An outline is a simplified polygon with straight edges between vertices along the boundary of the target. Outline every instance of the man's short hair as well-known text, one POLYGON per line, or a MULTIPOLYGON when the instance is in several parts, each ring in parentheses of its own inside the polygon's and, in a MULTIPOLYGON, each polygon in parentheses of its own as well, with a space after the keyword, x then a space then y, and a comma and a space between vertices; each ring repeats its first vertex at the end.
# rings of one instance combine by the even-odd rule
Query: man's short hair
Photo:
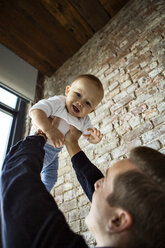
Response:
POLYGON ((120 207, 122 208, 131 214, 133 221, 129 234, 127 248, 164 248, 165 240, 164 229, 165 231, 165 197, 164 190, 155 183, 151 178, 144 174, 138 171, 133 170, 125 173, 121 174, 115 179, 114 184, 114 192, 108 196, 107 200, 111 207, 120 207))
POLYGON ((121 174, 115 179, 114 184, 114 192, 108 196, 107 200, 111 207, 121 207, 130 213, 133 219, 133 224, 130 231, 129 241, 127 247, 130 248, 132 247, 137 248, 163 248, 165 243, 165 237, 164 233, 165 227, 165 163, 165 155, 151 148, 147 147, 138 147, 133 149, 130 153, 129 160, 136 165, 139 170, 134 170, 121 174))
POLYGON ((152 177, 153 180, 163 187, 165 187, 165 155, 156 150, 149 147, 144 146, 140 146, 131 150, 129 157, 129 158, 133 164, 134 163, 140 170, 141 171, 151 177, 152 177))

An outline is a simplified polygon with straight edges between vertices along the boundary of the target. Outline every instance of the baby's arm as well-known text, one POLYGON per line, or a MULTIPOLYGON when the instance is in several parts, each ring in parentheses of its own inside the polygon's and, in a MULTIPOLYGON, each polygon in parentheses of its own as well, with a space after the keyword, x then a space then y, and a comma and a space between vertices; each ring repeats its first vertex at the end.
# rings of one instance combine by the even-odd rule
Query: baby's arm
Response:
POLYGON ((57 129, 57 125, 58 126, 56 122, 52 122, 47 116, 45 112, 39 109, 32 109, 30 113, 30 115, 34 124, 35 125, 45 133, 47 137, 51 140, 55 148, 58 147, 62 146, 64 143, 64 135, 57 129))
POLYGON ((97 128, 93 128, 92 130, 92 128, 88 128, 87 131, 91 133, 87 135, 85 134, 82 135, 87 138, 90 143, 95 144, 99 143, 102 139, 103 135, 97 128))

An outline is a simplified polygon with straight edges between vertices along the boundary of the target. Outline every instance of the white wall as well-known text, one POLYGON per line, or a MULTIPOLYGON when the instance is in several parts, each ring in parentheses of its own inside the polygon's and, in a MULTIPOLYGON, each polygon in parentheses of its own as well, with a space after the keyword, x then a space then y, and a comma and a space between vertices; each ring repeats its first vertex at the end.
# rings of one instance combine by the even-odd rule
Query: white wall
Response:
POLYGON ((24 98, 28 100, 34 100, 37 77, 37 75, 38 71, 33 67, 22 59, 16 55, 7 48, 1 44, 0 45, 0 83, 1 83, 5 86, 6 86, 10 89, 24 98))

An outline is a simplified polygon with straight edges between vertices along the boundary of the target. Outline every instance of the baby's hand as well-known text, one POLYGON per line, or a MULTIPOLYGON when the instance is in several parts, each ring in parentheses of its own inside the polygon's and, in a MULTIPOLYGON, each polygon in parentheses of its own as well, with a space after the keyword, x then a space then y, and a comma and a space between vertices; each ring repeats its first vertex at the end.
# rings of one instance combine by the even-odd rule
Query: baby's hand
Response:
POLYGON ((102 139, 103 135, 104 134, 100 134, 102 133, 96 128, 90 129, 92 128, 88 128, 87 131, 91 132, 90 133, 89 135, 84 135, 86 134, 82 135, 87 138, 90 143, 95 144, 99 143, 102 139))
POLYGON ((47 130, 46 134, 47 136, 52 142, 55 148, 58 147, 62 147, 60 146, 64 145, 64 136, 57 128, 59 124, 60 118, 56 117, 52 120, 51 118, 50 120, 52 125, 50 129, 48 130, 47 130))
POLYGON ((55 129, 52 125, 52 128, 48 130, 47 130, 46 134, 48 138, 49 139, 51 140, 55 148, 60 147, 64 145, 64 136, 56 127, 55 129))

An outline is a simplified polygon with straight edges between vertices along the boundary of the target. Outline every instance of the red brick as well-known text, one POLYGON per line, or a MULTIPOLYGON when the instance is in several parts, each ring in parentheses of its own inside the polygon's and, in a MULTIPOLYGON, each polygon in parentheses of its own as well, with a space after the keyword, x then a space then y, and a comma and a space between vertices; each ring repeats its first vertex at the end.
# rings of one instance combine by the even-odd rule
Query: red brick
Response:
POLYGON ((127 154, 131 149, 137 146, 140 146, 142 144, 140 139, 138 138, 136 139, 135 139, 130 142, 128 142, 128 143, 116 148, 115 149, 111 151, 112 156, 114 159, 118 158, 123 155, 127 154))
POLYGON ((142 139, 145 144, 159 138, 163 135, 165 134, 165 125, 161 125, 163 126, 159 126, 155 128, 152 130, 151 130, 146 133, 142 135, 142 139))
POLYGON ((117 127, 116 129, 117 133, 121 136, 125 134, 126 133, 128 133, 131 129, 131 128, 128 122, 124 122, 122 125, 117 127))
POLYGON ((113 112, 119 108, 122 107, 127 104, 136 97, 134 95, 133 93, 131 94, 130 94, 123 98, 118 102, 111 107, 110 110, 112 112, 113 112))
POLYGON ((114 95, 113 99, 115 102, 119 102, 119 101, 127 96, 127 92, 125 91, 123 91, 121 92, 115 96, 114 95))
POLYGON ((117 88, 109 92, 105 95, 105 99, 108 100, 112 100, 114 96, 115 96, 120 92, 119 88, 117 88))
POLYGON ((119 124, 121 125, 125 122, 130 120, 134 115, 130 112, 126 113, 123 115, 119 117, 119 124))
POLYGON ((137 106, 131 110, 131 113, 135 114, 133 115, 138 115, 142 113, 145 113, 143 112, 147 109, 147 105, 146 104, 142 104, 138 106, 137 106))
POLYGON ((144 112, 143 116, 145 120, 151 119, 153 117, 158 115, 158 111, 155 107, 155 109, 153 108, 151 109, 149 109, 144 112))
POLYGON ((60 187, 55 188, 55 194, 54 192, 55 196, 57 196, 64 194, 63 193, 63 185, 58 186, 60 187))
POLYGON ((151 78, 155 77, 156 76, 164 70, 164 66, 160 66, 162 67, 158 67, 150 72, 149 75, 151 78))
POLYGON ((147 122, 143 124, 137 128, 134 129, 123 136, 123 141, 126 142, 132 141, 134 139, 141 136, 141 135, 149 130, 150 130, 154 127, 153 126, 151 122, 147 122))
POLYGON ((154 125, 155 126, 156 126, 164 122, 165 122, 165 115, 161 115, 153 119, 152 120, 152 121, 154 125))
POLYGON ((60 206, 62 207, 60 207, 63 212, 68 212, 69 211, 77 208, 77 200, 75 199, 72 200, 67 202, 65 202, 60 206))
POLYGON ((160 143, 160 142, 156 140, 157 141, 150 142, 152 143, 147 144, 147 147, 149 147, 153 149, 159 150, 161 148, 160 143))
POLYGON ((165 146, 165 135, 159 138, 159 139, 163 146, 165 146))
POLYGON ((111 91, 115 89, 119 84, 120 83, 116 81, 116 82, 113 83, 109 85, 109 88, 108 86, 109 91, 111 91))

